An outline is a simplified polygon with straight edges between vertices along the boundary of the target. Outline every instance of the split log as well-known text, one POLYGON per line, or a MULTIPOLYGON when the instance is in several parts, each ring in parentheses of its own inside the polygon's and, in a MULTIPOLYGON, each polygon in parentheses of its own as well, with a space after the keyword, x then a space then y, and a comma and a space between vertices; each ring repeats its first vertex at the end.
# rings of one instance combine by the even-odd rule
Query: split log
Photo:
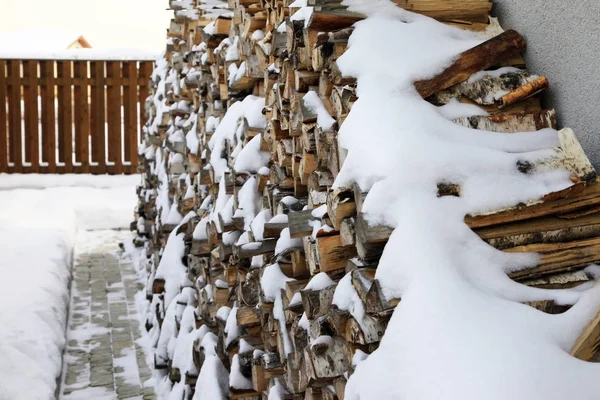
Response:
POLYGON ((596 362, 600 361, 600 312, 587 326, 576 342, 571 351, 571 355, 585 361, 592 361, 596 362))
POLYGON ((363 243, 384 243, 388 241, 390 236, 394 229, 386 226, 371 226, 365 218, 364 214, 359 213, 356 219, 356 224, 355 228, 357 241, 363 243))
POLYGON ((596 207, 600 206, 600 184, 595 182, 590 184, 578 184, 559 192, 551 194, 529 206, 525 205, 514 207, 504 210, 498 212, 473 216, 469 215, 465 217, 465 222, 472 228, 478 228, 540 217, 557 214, 558 215, 567 214, 577 210, 596 207))
POLYGON ((510 106, 523 101, 538 94, 546 89, 549 85, 548 80, 544 75, 538 78, 505 95, 500 99, 499 104, 501 108, 510 106))
POLYGON ((327 314, 332 304, 333 295, 337 286, 333 285, 320 290, 304 290, 300 291, 303 307, 306 314, 307 318, 312 319, 318 318, 327 314))
POLYGON ((309 235, 313 232, 313 228, 310 222, 318 220, 312 214, 312 210, 307 210, 305 211, 301 211, 290 213, 288 215, 288 222, 290 233, 290 238, 301 238, 309 235))
POLYGON ((241 246, 233 246, 233 253, 238 259, 247 258, 251 258, 255 256, 261 255, 273 252, 275 250, 277 239, 270 239, 259 242, 254 242, 245 244, 241 246))
POLYGON ((528 114, 512 114, 504 115, 482 116, 465 117, 456 119, 455 122, 460 125, 471 128, 503 133, 530 132, 537 131, 546 128, 556 128, 556 111, 552 109, 528 114))
POLYGON ((475 232, 483 239, 491 245, 500 250, 520 246, 537 243, 558 243, 584 239, 600 236, 600 212, 580 217, 569 219, 560 218, 555 216, 543 217, 535 219, 527 220, 475 229, 475 232))
POLYGON ((317 238, 315 243, 317 256, 317 261, 321 272, 325 272, 337 270, 345 268, 346 261, 357 255, 356 248, 352 246, 343 246, 340 235, 334 235, 332 236, 317 238))
POLYGON ((307 368, 307 373, 309 381, 309 386, 321 382, 330 382, 333 378, 341 376, 348 370, 349 365, 349 361, 345 356, 344 348, 345 344, 343 340, 337 337, 333 337, 328 343, 327 347, 319 350, 309 348, 304 350, 304 357, 307 368))
POLYGON ((400 301, 400 299, 393 299, 388 301, 384 295, 380 284, 378 280, 374 279, 368 292, 365 304, 365 311, 370 314, 379 315, 386 314, 393 310, 400 301))
POLYGON ((392 0, 396 5, 407 10, 421 14, 443 21, 462 21, 475 22, 487 24, 492 7, 492 2, 485 0, 392 0))
POLYGON ((535 244, 520 246, 504 250, 511 253, 522 252, 539 253, 541 257, 539 264, 534 267, 513 272, 509 275, 514 279, 529 279, 537 276, 566 271, 587 266, 592 263, 600 262, 600 237, 595 237, 588 239, 563 243, 535 244))
POLYGON ((569 289, 590 281, 590 277, 585 272, 580 270, 581 271, 575 271, 564 273, 553 274, 544 276, 535 279, 520 281, 526 285, 532 287, 547 289, 569 289))
POLYGON ((356 214, 356 207, 354 201, 354 194, 351 188, 337 188, 328 193, 327 198, 327 208, 329 217, 333 225, 334 229, 339 230, 343 219, 352 216, 356 214))
POLYGON ((522 36, 513 30, 509 30, 473 48, 462 53, 451 66, 434 78, 415 82, 416 89, 423 98, 427 98, 440 91, 467 80, 472 75, 477 72, 488 69, 495 65, 501 65, 503 61, 520 53, 525 49, 525 41, 522 36))
POLYGON ((265 222, 264 227, 263 235, 265 239, 272 238, 279 238, 280 234, 283 229, 288 228, 288 223, 266 223, 265 222))

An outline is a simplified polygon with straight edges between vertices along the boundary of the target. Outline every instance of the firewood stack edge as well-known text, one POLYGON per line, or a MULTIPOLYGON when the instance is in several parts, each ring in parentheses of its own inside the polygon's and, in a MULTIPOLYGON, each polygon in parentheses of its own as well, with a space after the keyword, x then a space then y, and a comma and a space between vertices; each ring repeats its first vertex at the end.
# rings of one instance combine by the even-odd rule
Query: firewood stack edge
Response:
MULTIPOLYGON (((139 154, 141 175, 134 227, 148 273, 146 326, 155 350, 154 363, 167 393, 178 390, 184 398, 202 398, 198 388, 214 385, 232 399, 265 399, 274 391, 287 399, 344 399, 344 386, 353 369, 353 359, 376 350, 399 299, 386 298, 375 276, 379 259, 393 229, 369 224, 361 211, 366 195, 358 186, 331 189, 346 155, 338 145, 337 132, 357 99, 355 79, 342 76, 335 61, 346 49, 354 24, 366 16, 347 10, 340 0, 221 0, 169 1, 173 14, 164 58, 157 62, 146 107, 148 117, 139 154), (356 304, 336 301, 336 292, 350 293, 356 304)), ((521 173, 558 166, 570 170, 574 187, 488 214, 466 216, 465 222, 486 242, 506 252, 536 252, 541 255, 538 266, 513 273, 511 279, 538 288, 571 288, 599 278, 587 266, 600 260, 600 190, 595 171, 570 128, 560 130, 561 147, 549 165, 520 164, 521 173)), ((504 31, 496 19, 489 16, 493 4, 485 0, 451 1, 397 0, 396 5, 463 29, 479 31, 484 43, 460 55, 450 67, 432 79, 414 83, 419 95, 438 106, 457 101, 478 105, 490 115, 456 119, 457 125, 497 132, 524 132, 557 127, 556 111, 541 107, 540 95, 549 85, 547 77, 527 72, 522 55, 526 42, 515 30, 504 31)), ((600 315, 581 336, 572 354, 583 360, 598 360, 600 315)), ((461 196, 461 187, 451 182, 438 182, 438 196, 461 196)), ((570 307, 545 301, 529 304, 545 313, 559 313, 570 307)))

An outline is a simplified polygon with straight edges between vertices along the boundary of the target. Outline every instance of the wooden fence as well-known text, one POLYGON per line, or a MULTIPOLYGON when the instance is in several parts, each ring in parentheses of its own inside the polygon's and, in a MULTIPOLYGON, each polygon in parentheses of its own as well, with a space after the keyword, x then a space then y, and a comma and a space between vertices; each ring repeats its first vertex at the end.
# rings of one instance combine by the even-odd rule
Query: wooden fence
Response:
POLYGON ((137 165, 137 148, 144 119, 144 106, 153 65, 152 61, 131 61, 37 60, 0 59, 0 99, 5 105, 0 107, 0 172, 17 173, 62 173, 127 174, 135 173, 137 165))

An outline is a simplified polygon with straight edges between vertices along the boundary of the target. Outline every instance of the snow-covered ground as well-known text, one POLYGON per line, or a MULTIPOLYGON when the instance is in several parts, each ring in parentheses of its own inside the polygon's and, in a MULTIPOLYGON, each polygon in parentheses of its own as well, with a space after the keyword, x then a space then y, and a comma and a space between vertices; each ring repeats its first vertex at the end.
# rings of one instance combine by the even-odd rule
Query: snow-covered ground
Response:
POLYGON ((54 399, 57 379, 60 375, 62 353, 65 343, 65 328, 69 298, 68 285, 75 237, 78 230, 89 230, 127 228, 132 217, 132 210, 135 203, 135 186, 138 176, 116 177, 81 175, 10 175, 0 174, 0 240, 2 251, 0 259, 0 274, 3 284, 0 293, 0 353, 3 359, 0 368, 0 399, 54 399))

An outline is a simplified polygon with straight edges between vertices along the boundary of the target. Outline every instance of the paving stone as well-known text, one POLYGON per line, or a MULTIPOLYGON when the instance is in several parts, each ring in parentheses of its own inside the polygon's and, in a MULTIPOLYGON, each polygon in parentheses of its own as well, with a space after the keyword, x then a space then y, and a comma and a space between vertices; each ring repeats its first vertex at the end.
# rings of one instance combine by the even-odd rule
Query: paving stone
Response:
POLYGON ((144 353, 135 341, 142 336, 138 321, 135 299, 137 293, 144 288, 137 280, 136 272, 130 260, 120 260, 121 254, 118 243, 129 237, 127 232, 114 232, 107 235, 99 234, 93 243, 99 243, 95 248, 91 242, 78 242, 76 246, 76 263, 73 271, 71 309, 69 332, 78 332, 89 328, 90 322, 95 328, 106 328, 105 332, 92 335, 89 339, 81 341, 74 339, 80 335, 68 337, 66 364, 63 372, 64 386, 61 390, 62 396, 67 396, 89 387, 101 387, 113 394, 116 399, 155 400, 156 396, 152 387, 141 387, 119 376, 132 371, 125 371, 123 367, 114 366, 114 360, 130 355, 134 350, 138 367, 138 377, 142 384, 150 379, 152 373, 146 362, 144 353))
POLYGON ((142 392, 144 400, 155 400, 156 398, 155 392, 153 388, 151 388, 145 387, 142 392))
POLYGON ((90 342, 93 344, 97 344, 110 346, 111 339, 109 334, 105 334, 107 335, 103 335, 93 336, 90 340, 90 342))
POLYGON ((91 381, 89 386, 92 387, 110 387, 114 386, 114 382, 112 378, 112 377, 105 377, 94 380, 91 381))
POLYGON ((108 346, 103 346, 92 349, 90 352, 92 358, 97 357, 95 358, 102 357, 110 357, 112 356, 112 352, 110 347, 108 346))
POLYGON ((73 348, 69 348, 67 349, 67 353, 69 356, 78 357, 88 355, 88 352, 79 349, 73 348))
POLYGON ((85 382, 87 380, 87 376, 83 375, 71 374, 67 374, 65 381, 66 386, 67 385, 74 385, 76 384, 85 382))
POLYGON ((84 391, 84 390, 88 389, 89 386, 87 385, 83 386, 79 386, 74 388, 65 388, 63 392, 64 395, 74 394, 78 392, 84 391))
POLYGON ((121 332, 129 332, 133 331, 130 325, 129 317, 130 316, 126 315, 125 316, 121 316, 117 319, 113 318, 111 320, 111 325, 114 330, 117 330, 121 332))
POLYGON ((125 333, 113 332, 113 341, 117 342, 131 340, 132 337, 130 332, 125 333))
POLYGON ((141 394, 141 390, 139 387, 129 386, 117 386, 117 394, 119 399, 126 399, 138 396, 142 395, 141 394))
POLYGON ((125 349, 132 350, 133 348, 133 342, 131 341, 123 341, 119 342, 115 342, 112 346, 115 353, 120 352, 125 349))
POLYGON ((93 374, 98 373, 102 373, 107 369, 112 369, 113 365, 113 361, 112 356, 108 358, 101 358, 91 359, 90 362, 90 367, 93 374))

